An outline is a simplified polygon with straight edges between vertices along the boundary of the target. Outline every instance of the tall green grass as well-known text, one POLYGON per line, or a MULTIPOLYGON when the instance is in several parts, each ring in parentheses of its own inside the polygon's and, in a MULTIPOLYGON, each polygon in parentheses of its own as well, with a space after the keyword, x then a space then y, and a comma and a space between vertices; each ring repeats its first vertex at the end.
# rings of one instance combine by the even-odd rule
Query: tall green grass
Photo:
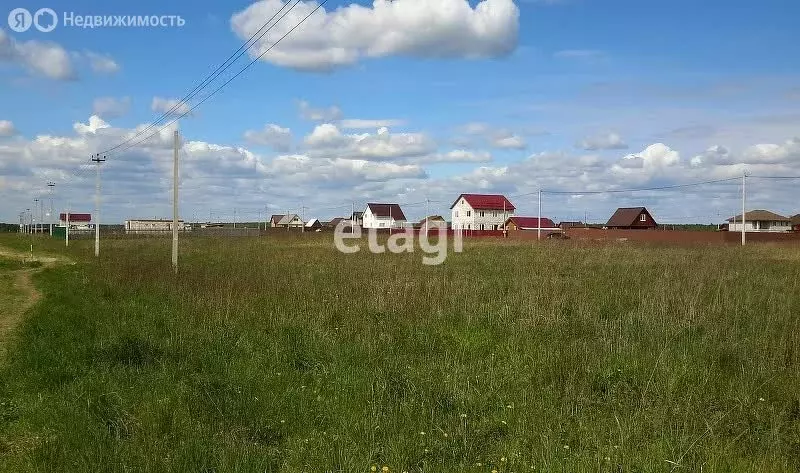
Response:
POLYGON ((8 471, 211 471, 364 472, 385 466, 396 472, 649 471, 794 471, 800 469, 800 249, 786 246, 681 248, 494 241, 467 242, 463 253, 451 255, 441 267, 422 266, 421 254, 339 255, 328 236, 295 236, 258 239, 183 239, 180 275, 171 273, 168 239, 104 241, 101 261, 93 261, 91 242, 75 242, 68 253, 80 264, 46 270, 36 280, 46 297, 21 330, 0 377, 0 464, 8 471))

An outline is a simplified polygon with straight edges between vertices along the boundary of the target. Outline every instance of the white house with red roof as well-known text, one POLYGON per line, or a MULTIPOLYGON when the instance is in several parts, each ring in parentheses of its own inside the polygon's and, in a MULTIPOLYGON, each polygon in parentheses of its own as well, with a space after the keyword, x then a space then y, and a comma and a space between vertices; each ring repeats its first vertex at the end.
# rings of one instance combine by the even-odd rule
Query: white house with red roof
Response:
POLYGON ((402 210, 398 204, 392 203, 368 203, 362 217, 362 227, 366 229, 379 229, 400 228, 405 226, 406 222, 406 218, 402 210))
POLYGON ((515 207, 504 195, 492 194, 461 194, 451 206, 451 221, 453 230, 501 230, 509 217, 514 215, 515 207))

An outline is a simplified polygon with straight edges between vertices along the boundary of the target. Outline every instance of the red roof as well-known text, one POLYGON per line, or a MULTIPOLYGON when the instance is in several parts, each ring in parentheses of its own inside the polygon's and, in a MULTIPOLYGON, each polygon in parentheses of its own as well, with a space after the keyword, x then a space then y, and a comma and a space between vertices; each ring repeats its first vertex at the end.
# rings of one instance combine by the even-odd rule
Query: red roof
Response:
MULTIPOLYGON (((79 213, 69 213, 69 218, 70 222, 91 222, 91 214, 79 213)), ((60 213, 60 221, 67 221, 67 213, 60 213)))
POLYGON ((490 194, 461 194, 451 206, 450 209, 454 208, 461 198, 463 197, 472 208, 476 210, 500 210, 504 209, 508 211, 516 210, 514 206, 504 195, 490 194))
POLYGON ((369 203, 367 205, 374 216, 383 218, 390 217, 394 220, 400 221, 404 221, 407 219, 398 204, 391 204, 369 203))
POLYGON ((558 228, 556 224, 552 220, 548 218, 541 218, 541 226, 539 226, 539 219, 536 217, 516 217, 510 217, 507 221, 513 222, 516 226, 520 228, 531 229, 544 228, 542 229, 558 228))

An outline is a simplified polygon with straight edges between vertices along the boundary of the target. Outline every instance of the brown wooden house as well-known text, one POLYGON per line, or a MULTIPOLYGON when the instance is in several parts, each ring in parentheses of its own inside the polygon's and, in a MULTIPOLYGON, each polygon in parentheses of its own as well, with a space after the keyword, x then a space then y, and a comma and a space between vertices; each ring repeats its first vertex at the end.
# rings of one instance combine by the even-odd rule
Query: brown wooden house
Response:
POLYGON ((657 223, 649 212, 645 207, 633 207, 629 208, 618 208, 606 224, 605 227, 609 229, 654 229, 658 227, 657 223))

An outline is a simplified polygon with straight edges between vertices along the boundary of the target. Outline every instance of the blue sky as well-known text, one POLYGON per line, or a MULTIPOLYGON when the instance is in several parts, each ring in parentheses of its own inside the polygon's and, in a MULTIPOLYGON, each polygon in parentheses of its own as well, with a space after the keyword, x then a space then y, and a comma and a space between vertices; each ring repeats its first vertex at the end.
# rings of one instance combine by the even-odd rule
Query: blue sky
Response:
MULTIPOLYGON (((184 213, 205 214, 212 206, 221 217, 237 207, 246 211, 309 208, 309 214, 334 217, 347 202, 436 200, 440 214, 460 192, 504 192, 515 196, 538 189, 601 190, 739 176, 743 171, 773 175, 800 175, 800 64, 797 2, 776 0, 760 2, 686 1, 658 2, 611 0, 517 1, 395 0, 393 13, 376 14, 371 2, 360 2, 362 17, 338 15, 342 28, 300 28, 287 38, 284 56, 269 54, 179 124, 187 144, 184 213), (449 3, 461 16, 444 11, 415 20, 421 11, 449 3), (269 124, 281 129, 279 147, 273 135, 251 140, 269 124), (469 29, 490 17, 496 29, 469 29), (340 53, 350 58, 342 64, 333 59, 340 53)), ((70 28, 61 24, 52 32, 13 32, 3 21, 0 42, 0 117, 8 129, 0 139, 0 220, 13 221, 50 179, 57 183, 59 202, 91 207, 85 188, 92 173, 80 169, 80 160, 122 141, 136 128, 160 116, 153 98, 178 99, 243 43, 276 0, 265 2, 106 3, 73 1, 67 10, 77 15, 179 15, 187 21, 182 28, 70 28), (80 133, 75 124, 87 124, 97 114, 94 130, 80 133)), ((111 157, 106 165, 109 220, 169 214, 169 143, 155 143, 111 157)), ((566 219, 589 212, 601 221, 619 204, 645 203, 664 220, 711 221, 736 209, 732 189, 702 188, 694 195, 679 192, 551 199, 550 214, 566 219)), ((763 183, 753 190, 757 205, 785 213, 798 213, 788 184, 763 183)), ((316 15, 329 20, 355 3, 331 0, 316 15)), ((17 1, 17 5, 33 11, 50 5, 17 1)), ((300 19, 289 14, 281 28, 291 27, 300 19)), ((238 70, 250 59, 245 55, 230 70, 238 70)), ((522 211, 533 211, 532 202, 524 201, 522 211)))

